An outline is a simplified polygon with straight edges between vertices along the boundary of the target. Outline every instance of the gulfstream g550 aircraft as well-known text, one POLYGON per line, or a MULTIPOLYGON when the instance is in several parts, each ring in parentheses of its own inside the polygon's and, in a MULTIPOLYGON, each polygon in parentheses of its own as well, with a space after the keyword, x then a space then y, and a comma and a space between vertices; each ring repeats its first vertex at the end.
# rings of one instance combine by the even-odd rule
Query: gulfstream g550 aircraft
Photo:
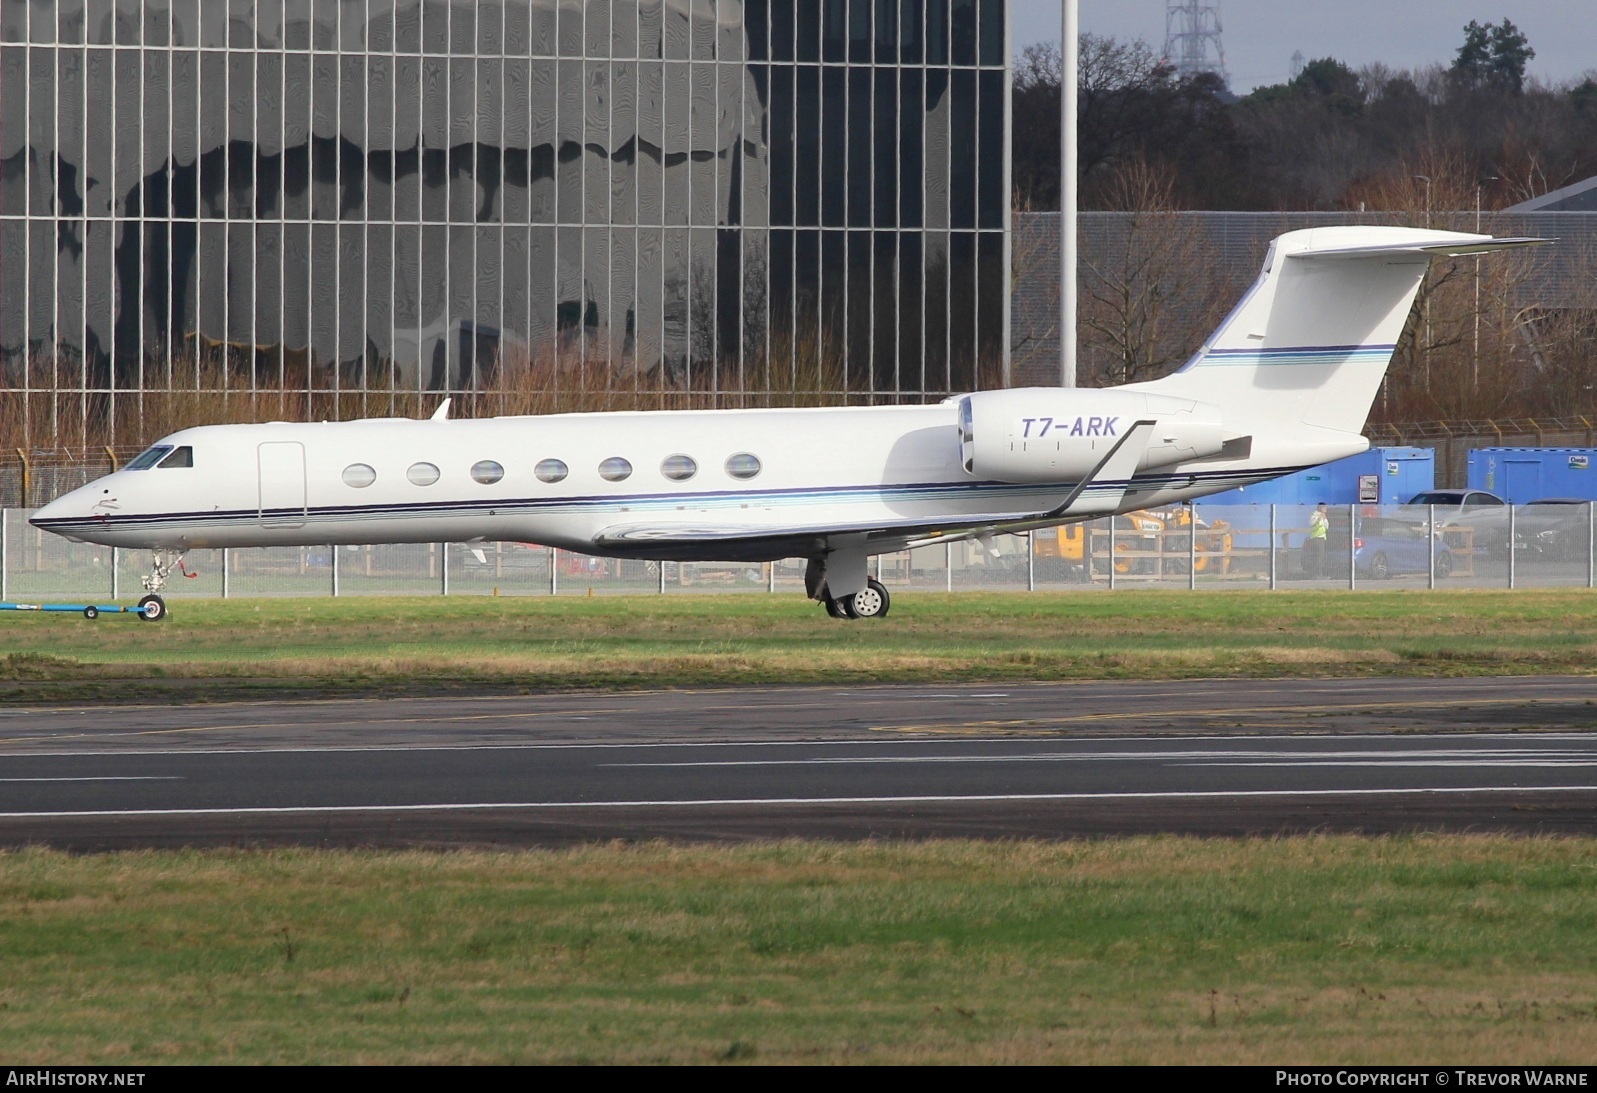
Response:
POLYGON ((402 420, 209 426, 174 432, 120 470, 45 506, 31 523, 72 539, 156 551, 143 608, 148 619, 165 615, 158 592, 185 550, 203 547, 511 540, 622 558, 740 561, 808 558, 807 592, 837 617, 885 616, 888 592, 868 576, 867 557, 929 543, 1039 528, 1195 498, 1361 452, 1369 445, 1360 433, 1430 259, 1542 242, 1407 228, 1335 227, 1289 232, 1273 241, 1258 281, 1192 359, 1171 377, 1109 389, 1024 388, 976 392, 931 406, 600 413, 466 420, 402 420))

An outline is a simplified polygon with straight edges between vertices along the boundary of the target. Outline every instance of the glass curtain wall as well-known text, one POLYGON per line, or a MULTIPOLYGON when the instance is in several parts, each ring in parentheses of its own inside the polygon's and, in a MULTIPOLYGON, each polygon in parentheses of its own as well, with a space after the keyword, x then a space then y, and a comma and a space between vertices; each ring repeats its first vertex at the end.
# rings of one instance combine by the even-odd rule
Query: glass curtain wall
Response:
POLYGON ((46 447, 139 443, 154 429, 255 415, 332 418, 417 410, 425 396, 455 394, 474 413, 637 406, 915 400, 1002 382, 1007 354, 1007 27, 1000 0, 0 0, 0 442, 46 447))

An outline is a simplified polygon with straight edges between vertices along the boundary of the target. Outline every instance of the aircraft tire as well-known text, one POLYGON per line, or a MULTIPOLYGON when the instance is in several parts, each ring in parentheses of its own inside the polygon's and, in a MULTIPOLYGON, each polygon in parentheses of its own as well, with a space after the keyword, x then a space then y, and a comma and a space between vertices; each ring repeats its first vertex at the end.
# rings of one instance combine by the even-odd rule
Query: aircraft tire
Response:
POLYGON ((869 579, 866 589, 850 597, 848 606, 852 608, 852 617, 861 618, 884 618, 890 609, 890 597, 885 587, 874 579, 869 579))
POLYGON ((142 621, 154 622, 163 620, 167 615, 168 611, 163 599, 157 595, 147 595, 140 600, 138 606, 138 613, 142 621))
POLYGON ((823 586, 821 593, 821 601, 829 617, 836 619, 841 619, 847 617, 839 600, 832 598, 823 586))

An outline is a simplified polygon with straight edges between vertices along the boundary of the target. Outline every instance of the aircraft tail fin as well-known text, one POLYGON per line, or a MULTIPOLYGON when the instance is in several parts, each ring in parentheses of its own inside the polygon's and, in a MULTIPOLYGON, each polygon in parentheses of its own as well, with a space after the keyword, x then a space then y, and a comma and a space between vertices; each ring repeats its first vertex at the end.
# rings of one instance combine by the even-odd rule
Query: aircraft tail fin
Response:
POLYGON ((1131 385, 1155 393, 1200 400, 1221 406, 1227 422, 1252 430, 1258 422, 1273 431, 1310 427, 1360 434, 1432 257, 1469 255, 1550 241, 1396 227, 1344 226, 1291 231, 1274 239, 1258 280, 1192 359, 1179 372, 1160 380, 1131 385))

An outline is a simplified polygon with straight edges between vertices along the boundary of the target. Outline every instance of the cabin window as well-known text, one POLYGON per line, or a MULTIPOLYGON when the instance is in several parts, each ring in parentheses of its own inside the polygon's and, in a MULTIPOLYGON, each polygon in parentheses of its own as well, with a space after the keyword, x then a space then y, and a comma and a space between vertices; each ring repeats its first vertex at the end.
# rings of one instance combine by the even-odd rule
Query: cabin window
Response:
POLYGON ((376 472, 371 466, 361 463, 356 463, 345 468, 342 473, 342 479, 345 484, 353 488, 364 488, 373 484, 376 479, 376 472))
POLYGON ((541 481, 548 483, 557 483, 565 479, 569 472, 568 466, 561 460, 553 458, 548 458, 540 461, 534 469, 535 476, 541 481))
POLYGON ((173 445, 156 445, 146 450, 127 465, 126 470, 143 470, 154 466, 173 450, 173 445))
POLYGON ((633 468, 629 461, 621 457, 611 457, 604 460, 599 466, 599 475, 607 481, 616 482, 624 480, 632 474, 633 468))
POLYGON ((181 468, 193 468, 193 454, 191 446, 179 446, 158 463, 158 467, 162 469, 181 468))
POLYGON ((661 473, 667 478, 673 481, 685 481, 692 478, 697 472, 697 462, 689 456, 682 454, 674 454, 666 458, 661 465, 661 473))
POLYGON ((437 482, 440 476, 439 468, 431 463, 423 462, 417 462, 409 467, 407 471, 407 478, 413 484, 419 486, 429 486, 437 482))
POLYGON ((472 466, 470 474, 475 482, 486 485, 497 483, 504 477, 504 468, 498 462, 490 460, 484 460, 476 463, 472 466))
POLYGON ((743 452, 734 454, 728 458, 725 465, 726 473, 735 479, 744 480, 752 479, 760 473, 762 465, 758 457, 750 453, 743 452))

